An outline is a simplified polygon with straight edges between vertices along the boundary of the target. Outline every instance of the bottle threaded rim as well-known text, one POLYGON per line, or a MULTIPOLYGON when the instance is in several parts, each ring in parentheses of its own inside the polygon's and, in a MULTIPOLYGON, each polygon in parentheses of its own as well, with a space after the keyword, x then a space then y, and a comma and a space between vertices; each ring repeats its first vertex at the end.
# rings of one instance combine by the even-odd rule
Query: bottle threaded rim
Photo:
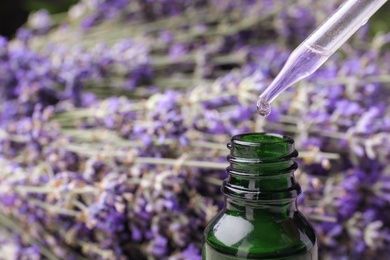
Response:
POLYGON ((222 189, 225 195, 246 200, 287 200, 296 198, 301 192, 299 184, 295 181, 293 173, 297 169, 297 165, 294 160, 298 155, 294 145, 294 139, 288 136, 284 135, 269 133, 244 133, 232 137, 231 141, 228 145, 231 154, 227 157, 230 165, 227 169, 229 176, 225 181, 222 189))
POLYGON ((277 162, 281 160, 286 160, 297 157, 298 155, 294 145, 294 139, 288 136, 284 135, 269 133, 243 133, 245 134, 234 135, 228 146, 230 153, 228 160, 236 160, 250 163, 273 162, 277 162))
POLYGON ((289 143, 293 144, 294 143, 294 139, 289 136, 280 134, 261 132, 255 132, 251 133, 245 133, 236 135, 232 137, 232 142, 240 144, 251 145, 255 145, 269 143, 267 144, 276 143, 289 143))

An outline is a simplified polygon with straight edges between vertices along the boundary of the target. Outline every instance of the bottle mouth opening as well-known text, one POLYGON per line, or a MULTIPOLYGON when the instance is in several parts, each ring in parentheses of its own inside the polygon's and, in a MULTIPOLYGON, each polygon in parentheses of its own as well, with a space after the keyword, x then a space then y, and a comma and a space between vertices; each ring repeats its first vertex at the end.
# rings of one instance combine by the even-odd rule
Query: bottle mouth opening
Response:
POLYGON ((291 137, 283 135, 271 133, 243 133, 245 134, 241 134, 233 136, 232 140, 231 140, 233 144, 236 144, 248 146, 257 146, 263 144, 272 144, 283 143, 292 144, 295 142, 294 141, 291 137))
POLYGON ((289 160, 297 156, 297 153, 294 146, 294 141, 292 137, 273 133, 245 133, 243 134, 235 135, 233 137, 228 145, 230 152, 229 161, 233 162, 234 161, 240 163, 252 163, 277 162, 281 160, 289 160))

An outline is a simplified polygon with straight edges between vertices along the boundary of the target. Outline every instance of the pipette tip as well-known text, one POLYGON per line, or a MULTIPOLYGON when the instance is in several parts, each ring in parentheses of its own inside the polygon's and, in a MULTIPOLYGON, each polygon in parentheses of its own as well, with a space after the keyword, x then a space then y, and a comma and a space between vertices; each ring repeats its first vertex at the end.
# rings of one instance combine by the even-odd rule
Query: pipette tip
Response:
POLYGON ((271 110, 270 105, 264 98, 260 96, 257 102, 257 109, 258 113, 262 116, 267 116, 269 115, 271 110))

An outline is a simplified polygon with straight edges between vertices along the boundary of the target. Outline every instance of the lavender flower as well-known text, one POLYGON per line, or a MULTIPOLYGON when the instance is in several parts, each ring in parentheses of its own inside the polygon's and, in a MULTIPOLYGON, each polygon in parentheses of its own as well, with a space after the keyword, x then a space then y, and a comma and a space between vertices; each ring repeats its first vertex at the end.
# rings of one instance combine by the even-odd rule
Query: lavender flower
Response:
POLYGON ((41 35, 47 33, 50 29, 53 24, 52 18, 47 10, 40 10, 36 12, 31 14, 30 15, 26 24, 32 29, 38 34, 41 35))
POLYGON ((51 258, 72 259, 88 258, 105 259, 200 259, 200 246, 203 229, 223 204, 220 188, 221 180, 226 177, 225 143, 236 133, 255 131, 279 132, 293 136, 301 153, 297 178, 303 187, 304 193, 299 200, 300 209, 313 221, 319 237, 321 255, 326 259, 370 259, 388 256, 390 218, 389 173, 390 121, 388 81, 389 57, 384 46, 389 40, 388 35, 371 37, 366 31, 354 38, 329 60, 321 69, 273 102, 273 113, 266 119, 257 116, 254 104, 258 95, 278 73, 294 46, 342 2, 337 0, 323 2, 299 0, 292 3, 272 1, 247 1, 239 4, 235 1, 98 1, 81 1, 69 13, 70 20, 56 24, 44 10, 32 15, 28 23, 29 28, 19 30, 16 38, 10 41, 0 37, 0 83, 1 87, 0 122, 0 212, 1 232, 14 234, 0 241, 11 247, 15 259, 51 258))

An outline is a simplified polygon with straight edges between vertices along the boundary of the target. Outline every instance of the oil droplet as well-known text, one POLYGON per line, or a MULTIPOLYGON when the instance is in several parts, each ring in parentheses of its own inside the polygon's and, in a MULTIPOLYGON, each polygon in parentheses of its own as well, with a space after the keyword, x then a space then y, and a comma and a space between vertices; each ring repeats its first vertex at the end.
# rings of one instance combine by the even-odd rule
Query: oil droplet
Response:
POLYGON ((268 102, 261 97, 260 96, 257 102, 257 107, 258 113, 262 116, 267 116, 269 115, 271 110, 270 105, 268 102))

